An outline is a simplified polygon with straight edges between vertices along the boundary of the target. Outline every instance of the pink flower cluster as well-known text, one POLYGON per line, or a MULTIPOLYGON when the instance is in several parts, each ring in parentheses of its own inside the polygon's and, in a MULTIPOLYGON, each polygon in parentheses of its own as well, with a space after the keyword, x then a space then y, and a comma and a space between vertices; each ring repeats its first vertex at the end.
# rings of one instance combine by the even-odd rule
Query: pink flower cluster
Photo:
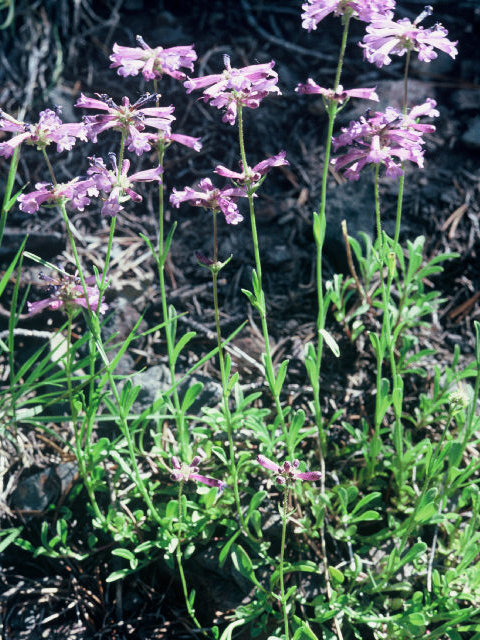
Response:
POLYGON ((40 150, 52 143, 56 143, 58 152, 72 149, 77 138, 86 142, 87 138, 86 126, 82 123, 63 123, 58 114, 60 109, 55 110, 47 109, 40 113, 38 123, 32 124, 21 122, 0 110, 0 130, 17 134, 8 141, 0 143, 0 155, 7 158, 12 156, 16 147, 24 143, 35 146, 40 150))
POLYGON ((322 474, 318 471, 308 472, 302 472, 298 471, 299 463, 298 459, 293 460, 293 462, 285 461, 280 465, 274 462, 262 455, 257 455, 257 461, 260 465, 269 470, 274 471, 277 476, 276 481, 278 484, 287 485, 293 484, 297 480, 301 480, 314 482, 320 479, 322 474))
POLYGON ((162 167, 158 166, 154 168, 138 172, 128 176, 128 172, 130 167, 130 161, 124 158, 121 170, 119 170, 114 154, 110 154, 113 170, 108 170, 103 160, 95 157, 89 158, 91 165, 87 172, 93 181, 97 189, 108 196, 105 200, 101 211, 103 215, 110 216, 116 216, 123 208, 122 203, 131 200, 138 202, 142 201, 142 196, 132 189, 132 182, 140 182, 161 181, 162 167))
POLYGON ((258 108, 261 100, 271 93, 281 94, 277 86, 278 76, 273 70, 274 62, 249 66, 239 69, 231 68, 229 56, 224 56, 225 70, 220 74, 214 74, 192 79, 190 77, 184 84, 188 94, 194 90, 206 88, 203 93, 203 100, 220 109, 227 108, 221 120, 231 125, 235 123, 239 104, 252 109, 258 108))
POLYGON ((40 278, 48 282, 50 287, 51 293, 50 297, 33 303, 27 302, 27 306, 29 315, 33 315, 47 308, 53 310, 66 309, 69 307, 80 307, 96 311, 100 302, 100 307, 99 312, 104 314, 108 307, 104 302, 104 297, 99 302, 100 295, 99 290, 95 282, 95 275, 85 279, 87 297, 80 279, 77 275, 71 275, 61 271, 56 279, 41 273, 40 278))
POLYGON ((367 33, 360 44, 364 51, 364 57, 370 62, 379 67, 390 64, 391 60, 390 55, 395 54, 401 56, 410 50, 418 52, 419 61, 429 62, 437 57, 436 48, 455 58, 457 52, 456 43, 447 39, 448 31, 439 23, 430 28, 421 27, 418 23, 425 15, 429 15, 431 11, 426 11, 413 22, 406 18, 396 21, 386 18, 379 18, 366 27, 367 33))
POLYGON ((192 462, 188 465, 182 462, 174 455, 171 459, 172 468, 171 475, 172 479, 177 482, 185 482, 189 481, 200 482, 211 487, 217 487, 221 492, 225 489, 227 485, 225 482, 209 477, 202 475, 198 473, 199 469, 198 465, 202 460, 204 456, 202 455, 196 455, 192 460, 192 462))
POLYGON ((215 212, 222 211, 225 217, 227 224, 237 224, 243 220, 236 203, 239 197, 246 197, 247 193, 246 189, 242 187, 229 187, 221 189, 215 187, 209 178, 204 178, 199 183, 197 191, 188 186, 184 190, 180 191, 173 188, 170 198, 170 202, 173 206, 178 208, 182 202, 188 202, 193 206, 203 207, 215 212))
POLYGON ((96 143, 98 134, 111 128, 122 132, 126 135, 126 144, 129 151, 134 152, 139 156, 145 152, 151 150, 151 134, 144 132, 146 126, 169 133, 171 123, 175 119, 173 115, 174 107, 150 107, 144 106, 156 99, 156 95, 147 94, 143 96, 132 105, 128 98, 124 97, 121 105, 117 105, 109 96, 101 94, 98 99, 86 97, 82 94, 75 106, 88 109, 98 109, 107 113, 90 116, 84 116, 83 120, 87 130, 88 139, 96 143))
POLYGON ((193 63, 197 60, 197 55, 192 45, 178 46, 164 49, 160 46, 153 48, 146 44, 142 37, 137 34, 136 38, 141 47, 130 47, 120 46, 116 42, 113 46, 113 53, 110 57, 111 63, 110 68, 117 68, 117 73, 122 77, 134 76, 141 72, 144 78, 148 81, 160 78, 165 74, 181 81, 185 79, 186 75, 178 69, 183 67, 193 71, 193 63))
POLYGON ((380 101, 375 89, 376 88, 361 88, 346 90, 339 84, 336 90, 323 88, 313 81, 310 77, 305 84, 298 83, 296 90, 299 94, 317 94, 322 95, 327 101, 334 101, 341 104, 350 98, 358 98, 376 101, 380 101))
POLYGON ((258 182, 271 168, 290 164, 285 158, 286 152, 282 150, 277 154, 266 159, 258 163, 252 168, 249 167, 245 170, 241 164, 242 172, 238 172, 232 171, 223 166, 219 165, 215 168, 214 172, 222 176, 233 180, 242 184, 253 184, 258 182))
POLYGON ((419 167, 423 167, 423 134, 435 131, 435 127, 430 124, 422 124, 417 122, 417 118, 423 116, 434 117, 440 115, 435 108, 436 102, 430 99, 423 104, 412 108, 408 114, 404 115, 392 108, 388 108, 385 112, 371 112, 366 116, 357 121, 350 122, 349 126, 342 128, 342 133, 332 140, 334 151, 343 146, 351 147, 347 153, 332 160, 333 164, 337 170, 348 166, 344 173, 345 177, 351 180, 358 180, 362 169, 369 164, 383 164, 386 169, 386 175, 390 177, 398 177, 403 174, 401 163, 407 160, 416 163, 419 167))
POLYGON ((392 17, 395 6, 395 0, 309 0, 301 6, 303 10, 302 17, 302 27, 310 31, 315 30, 319 22, 330 14, 337 16, 350 15, 353 17, 365 22, 370 22, 378 16, 392 17))
POLYGON ((83 180, 77 177, 67 183, 61 183, 54 185, 52 183, 42 182, 35 184, 35 190, 25 194, 21 194, 18 198, 19 206, 20 210, 31 214, 36 213, 39 209, 41 205, 48 205, 55 206, 62 202, 68 203, 70 209, 82 211, 90 204, 90 198, 98 196, 98 189, 94 180, 91 179, 83 180))

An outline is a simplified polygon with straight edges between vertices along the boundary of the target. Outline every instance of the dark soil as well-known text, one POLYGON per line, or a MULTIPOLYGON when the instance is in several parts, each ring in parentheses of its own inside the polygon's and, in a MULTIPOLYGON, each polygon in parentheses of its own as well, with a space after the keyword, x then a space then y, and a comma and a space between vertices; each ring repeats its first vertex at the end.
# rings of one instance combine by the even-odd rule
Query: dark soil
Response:
MULTIPOLYGON (((295 94, 295 86, 311 77, 322 86, 332 85, 340 36, 339 19, 326 19, 311 35, 300 27, 300 1, 207 1, 85 0, 31 1, 18 1, 14 23, 0 34, 0 107, 9 114, 25 109, 25 119, 35 121, 40 110, 61 103, 65 121, 77 120, 80 114, 72 106, 79 94, 107 93, 119 101, 124 94, 134 99, 147 88, 139 78, 121 79, 107 61, 114 42, 133 47, 138 33, 153 47, 194 43, 199 57, 194 74, 218 73, 223 67, 222 55, 227 53, 236 67, 274 59, 283 95, 265 100, 260 109, 246 113, 246 146, 251 165, 286 148, 290 166, 269 174, 256 207, 275 360, 291 359, 284 401, 308 408, 307 378, 302 361, 303 345, 314 336, 315 302, 314 259, 311 216, 319 201, 326 118, 320 98, 295 94)), ((445 271, 431 282, 445 300, 427 335, 441 366, 450 364, 453 346, 459 344, 467 361, 473 352, 473 320, 480 320, 479 199, 480 12, 475 1, 451 2, 436 0, 434 17, 448 28, 451 39, 459 41, 456 61, 443 54, 431 64, 412 63, 410 93, 412 103, 435 97, 441 113, 435 134, 428 136, 425 170, 410 169, 406 183, 402 241, 426 235, 426 256, 455 250, 461 257, 445 264, 445 271)), ((160 562, 120 584, 106 584, 108 546, 94 558, 81 562, 35 558, 10 546, 0 564, 0 622, 5 640, 46 638, 145 639, 193 637, 177 582, 160 562)), ((182 313, 181 329, 198 331, 182 363, 185 367, 213 347, 214 322, 209 273, 198 266, 193 252, 212 253, 210 217, 202 211, 185 206, 178 210, 167 207, 167 223, 178 222, 168 267, 168 299, 182 313)), ((156 238, 156 202, 151 190, 141 206, 132 207, 118 218, 109 305, 129 308, 119 328, 128 328, 147 307, 144 322, 151 326, 161 321, 160 297, 154 266, 138 233, 156 238)), ((209 176, 216 164, 238 167, 237 129, 221 122, 221 113, 188 95, 180 84, 168 78, 162 81, 162 103, 176 105, 176 132, 202 137, 203 151, 169 149, 165 169, 167 194, 209 176)), ((240 288, 249 288, 253 258, 248 220, 237 227, 220 226, 220 257, 234 256, 219 281, 225 334, 250 318, 234 344, 250 357, 234 359, 244 384, 262 388, 257 366, 263 348, 256 316, 251 314, 240 288)), ((329 328, 342 348, 340 361, 327 354, 322 374, 323 403, 326 415, 343 406, 351 423, 369 413, 372 355, 353 344, 333 319, 329 328)), ((375 232, 370 177, 352 187, 331 173, 325 277, 347 267, 339 222, 346 217, 350 233, 375 232)), ((67 243, 60 215, 53 209, 43 209, 35 216, 12 209, 0 252, 1 268, 6 269, 26 231, 31 234, 26 248, 52 262, 65 259, 67 243)), ((402 96, 403 58, 380 70, 363 61, 360 47, 348 46, 342 81, 345 88, 374 86, 395 107, 402 96)), ((102 265, 109 229, 97 210, 73 215, 81 257, 87 269, 102 265)), ((33 434, 25 434, 28 452, 22 459, 9 453, 1 472, 17 480, 63 462, 53 447, 33 434)), ((201 608, 206 624, 234 609, 244 590, 226 576, 224 589, 218 589, 219 576, 205 568, 202 564, 204 601, 201 608)), ((56 164, 59 181, 86 171, 86 155, 107 156, 118 140, 105 135, 96 146, 77 145, 56 164)), ((145 340, 126 364, 128 372, 164 362, 163 345, 145 340)), ((25 149, 20 164, 17 188, 47 178, 35 151, 25 149)), ((382 212, 387 233, 395 217, 396 182, 382 181, 382 212)), ((25 521, 12 498, 15 483, 9 483, 1 496, 5 527, 25 521)), ((51 331, 62 319, 46 312, 33 318, 21 316, 20 328, 51 331)), ((29 299, 44 297, 38 289, 38 268, 25 261, 21 291, 33 284, 29 299)), ((423 2, 400 0, 396 14, 413 18, 423 9, 423 2)), ((366 105, 354 103, 340 114, 337 127, 362 114, 366 105)), ((31 338, 18 337, 18 358, 40 345, 31 338)), ((0 332, 8 327, 8 291, 0 302, 0 332)), ((44 513, 28 518, 27 529, 35 540, 44 513)), ((364 26, 360 22, 352 24, 351 41, 362 38, 364 26)), ((5 183, 9 164, 0 157, 0 185, 5 183)), ((348 438, 339 426, 332 427, 332 441, 348 438)), ((219 380, 212 362, 202 371, 207 377, 219 380)), ((140 157, 137 170, 150 166, 154 158, 140 157)), ((66 486, 57 478, 58 497, 66 486)))

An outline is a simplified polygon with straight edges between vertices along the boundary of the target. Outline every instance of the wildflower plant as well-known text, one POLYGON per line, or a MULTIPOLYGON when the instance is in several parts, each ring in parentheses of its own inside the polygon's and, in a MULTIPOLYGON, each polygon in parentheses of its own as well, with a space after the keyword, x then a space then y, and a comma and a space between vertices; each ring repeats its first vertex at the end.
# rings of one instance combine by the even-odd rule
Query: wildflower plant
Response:
POLYGON ((0 156, 10 164, 0 220, 0 243, 12 208, 42 221, 48 207, 58 210, 68 241, 66 253, 72 264, 55 266, 21 247, 0 281, 0 296, 11 292, 7 335, 0 335, 0 350, 9 364, 0 389, 0 433, 7 447, 18 448, 20 430, 28 425, 75 462, 79 483, 67 502, 46 513, 36 541, 22 522, 0 531, 0 549, 13 543, 34 554, 80 563, 100 556, 110 572, 106 582, 121 581, 163 559, 181 588, 192 633, 217 640, 232 640, 236 629, 253 636, 288 640, 477 637, 480 623, 479 565, 476 548, 480 521, 479 462, 471 453, 479 426, 476 410, 480 387, 480 324, 476 323, 473 360, 465 366, 457 347, 450 366, 437 366, 435 349, 421 343, 442 301, 429 283, 452 253, 427 257, 425 237, 400 243, 404 180, 425 166, 427 142, 442 111, 433 98, 413 107, 408 100, 408 70, 412 54, 427 63, 442 52, 455 58, 457 47, 442 25, 424 26, 433 12, 427 7, 417 19, 396 18, 395 0, 307 0, 298 13, 298 25, 315 37, 326 17, 339 17, 339 59, 330 88, 318 85, 312 74, 296 87, 296 99, 304 101, 320 95, 328 117, 318 206, 312 216, 316 316, 311 340, 304 346, 305 382, 300 399, 287 395, 289 358, 277 363, 271 348, 270 331, 277 321, 264 287, 263 238, 258 232, 255 205, 272 170, 288 171, 288 147, 253 164, 247 160, 255 141, 246 136, 246 119, 282 94, 274 60, 236 68, 226 55, 220 72, 195 77, 197 54, 192 43, 168 48, 137 35, 137 47, 115 43, 108 59, 120 85, 126 77, 153 84, 139 98, 80 95, 75 106, 86 111, 77 123, 63 123, 58 108, 45 108, 33 124, 0 111, 0 156), (157 270, 161 322, 143 330, 143 312, 122 343, 105 337, 105 324, 115 311, 116 221, 128 213, 143 211, 152 200, 157 208, 156 237, 141 234, 157 270), (214 326, 212 349, 195 359, 182 357, 196 334, 179 332, 179 313, 170 303, 165 271, 178 224, 190 207, 212 234, 212 251, 195 251, 198 266, 210 272, 214 326), (178 143, 191 155, 202 150, 202 138, 171 129, 181 119, 162 86, 166 76, 221 114, 222 122, 238 128, 237 162, 218 159, 212 173, 185 187, 170 175, 166 155, 178 143), (338 274, 324 283, 323 250, 329 217, 328 174, 355 182, 369 173, 374 185, 375 238, 352 239, 343 225, 350 276, 338 274), (223 234, 237 232, 245 224, 250 225, 253 257, 251 290, 241 290, 260 318, 263 351, 261 363, 234 344, 245 322, 225 336, 219 275, 231 278, 232 256, 224 255, 223 234), (346 406, 337 406, 322 384, 324 345, 340 355, 329 310, 372 367, 373 390, 365 396, 358 422, 353 425, 346 406), (366 60, 381 69, 396 55, 405 60, 403 102, 378 111, 374 106, 382 97, 377 87, 344 87, 341 82, 351 19, 364 23, 365 35, 359 44, 366 60), (188 564, 198 549, 242 577, 244 599, 214 624, 208 620, 188 564), (149 337, 167 364, 170 379, 146 409, 137 404, 143 386, 117 366, 138 340, 149 337), (43 346, 17 363, 15 359, 24 307, 39 328, 47 314, 58 317, 43 346), (96 265, 85 268, 77 212, 109 227, 96 265), (219 372, 221 394, 217 406, 197 408, 203 385, 191 377, 206 364, 219 372), (381 178, 398 184, 394 235, 390 237, 383 228, 381 178), (61 181, 56 155, 89 142, 85 163, 61 181), (21 296, 20 274, 25 261, 41 263, 42 294, 34 287, 21 296), (32 154, 45 162, 36 171, 36 182, 15 191, 15 178, 32 154), (364 115, 335 131, 337 113, 352 100, 366 101, 364 115), (260 372, 261 382, 253 389, 232 356, 239 353, 260 372), (86 498, 83 508, 88 536, 72 536, 77 524, 70 506, 86 498), (101 139, 112 143, 107 158, 90 150, 101 139), (332 436, 338 423, 347 437, 340 445, 332 436), (176 219, 167 231, 166 204, 176 219), (27 146, 32 148, 24 164, 18 161, 27 146), (424 390, 409 398, 425 378, 424 390))

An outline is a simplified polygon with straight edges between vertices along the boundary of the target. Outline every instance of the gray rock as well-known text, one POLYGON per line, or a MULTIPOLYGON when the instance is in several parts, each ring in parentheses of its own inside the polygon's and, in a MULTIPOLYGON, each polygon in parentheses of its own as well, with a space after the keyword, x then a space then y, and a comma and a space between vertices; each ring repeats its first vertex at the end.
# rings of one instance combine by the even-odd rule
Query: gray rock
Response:
POLYGON ((480 116, 477 116, 470 121, 466 131, 461 137, 461 140, 466 146, 476 150, 480 149, 480 116))

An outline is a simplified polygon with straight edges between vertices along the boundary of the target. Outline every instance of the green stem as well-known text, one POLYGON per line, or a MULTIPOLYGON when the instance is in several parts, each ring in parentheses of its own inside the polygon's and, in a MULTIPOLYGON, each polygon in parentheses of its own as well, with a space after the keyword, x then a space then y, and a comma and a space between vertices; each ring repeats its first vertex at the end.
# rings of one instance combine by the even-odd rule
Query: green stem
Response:
POLYGON ((80 476, 82 479, 85 487, 96 518, 101 525, 106 528, 107 524, 105 516, 101 511, 95 497, 95 492, 91 484, 86 462, 87 455, 83 445, 83 429, 78 430, 77 419, 78 411, 75 406, 74 399, 74 394, 72 382, 72 335, 73 311, 71 307, 67 304, 66 308, 67 312, 67 346, 65 360, 65 370, 70 408, 72 419, 74 438, 75 450, 80 476))
POLYGON ((229 445, 229 466, 232 477, 235 503, 240 523, 243 531, 250 537, 251 535, 247 528, 242 512, 238 484, 238 472, 235 459, 235 448, 233 438, 233 433, 232 418, 229 406, 228 379, 225 364, 225 358, 222 343, 219 308, 218 293, 218 253, 217 230, 217 211, 213 211, 213 259, 214 263, 210 269, 212 274, 213 298, 218 350, 219 364, 221 376, 222 388, 223 414, 225 419, 226 429, 229 445))
POLYGON ((196 617, 195 611, 190 602, 182 561, 181 541, 182 541, 183 516, 182 503, 183 481, 180 481, 178 495, 178 513, 176 558, 181 582, 186 606, 188 613, 198 629, 201 629, 202 627, 196 617))
POLYGON ((20 147, 17 147, 14 152, 11 161, 3 200, 0 218, 0 246, 1 246, 5 229, 8 211, 9 211, 10 207, 6 208, 10 200, 15 180, 19 159, 20 147))
MULTIPOLYGON (((164 253, 164 184, 162 179, 159 183, 158 187, 159 203, 159 211, 158 222, 159 228, 158 251, 158 260, 157 260, 161 297, 162 313, 165 326, 165 332, 167 351, 168 363, 172 385, 175 385, 176 374, 176 370, 174 354, 174 336, 171 329, 172 327, 167 300, 165 281, 165 263, 166 257, 164 253)), ((175 418, 180 449, 181 457, 187 459, 189 452, 189 443, 188 432, 185 427, 185 420, 181 408, 180 399, 176 385, 172 393, 175 412, 175 418)), ((157 151, 159 165, 163 167, 164 163, 165 146, 163 142, 160 142, 157 151)))
POLYGON ((281 544, 279 564, 279 574, 281 599, 284 623, 285 637, 286 640, 290 639, 289 630, 287 607, 285 596, 284 575, 284 556, 286 539, 287 517, 289 490, 286 486, 284 493, 284 496, 282 512, 282 525, 281 544))
POLYGON ((45 148, 43 146, 42 151, 42 153, 46 163, 53 185, 57 185, 58 184, 55 176, 54 171, 49 159, 45 148))
MULTIPOLYGON (((317 316, 317 342, 315 368, 315 380, 312 380, 314 413, 319 437, 319 456, 323 479, 325 476, 325 459, 327 452, 327 441, 323 426, 323 420, 320 402, 320 375, 323 352, 323 339, 322 332, 325 328, 326 314, 323 286, 322 264, 323 260, 323 234, 314 234, 316 245, 316 266, 317 300, 318 311, 317 316)), ((327 186, 334 125, 337 113, 337 102, 333 99, 327 102, 328 123, 325 144, 324 163, 322 176, 319 218, 321 224, 325 225, 327 194, 327 186)), ((339 86, 348 36, 351 14, 346 14, 333 89, 335 92, 339 86)))
MULTIPOLYGON (((255 266, 258 283, 258 289, 260 293, 260 299, 257 300, 260 317, 265 350, 264 359, 264 364, 267 382, 274 400, 275 405, 278 418, 285 438, 285 442, 289 442, 287 429, 283 412, 280 400, 280 395, 275 388, 275 382, 276 378, 274 368, 270 347, 268 328, 266 306, 262 280, 262 271, 254 206, 254 195, 255 191, 252 187, 251 183, 247 183, 247 188, 252 238, 254 250, 255 266)), ((243 121, 242 106, 239 102, 238 107, 239 141, 240 153, 243 166, 246 171, 248 166, 246 156, 244 140, 243 121)), ((289 454, 292 460, 294 451, 289 450, 289 454)))

